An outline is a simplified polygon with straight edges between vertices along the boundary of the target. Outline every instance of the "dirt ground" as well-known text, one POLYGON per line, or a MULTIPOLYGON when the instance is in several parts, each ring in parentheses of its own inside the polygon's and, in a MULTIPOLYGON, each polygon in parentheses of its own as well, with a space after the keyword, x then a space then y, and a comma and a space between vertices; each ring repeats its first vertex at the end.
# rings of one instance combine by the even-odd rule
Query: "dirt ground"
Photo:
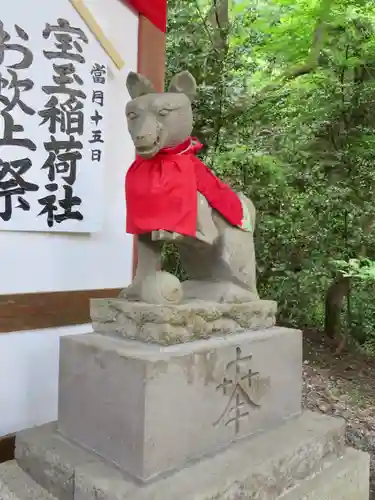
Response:
POLYGON ((303 401, 305 408, 331 415, 343 417, 347 423, 347 437, 348 445, 368 452, 372 455, 371 492, 370 500, 375 500, 375 359, 364 355, 353 349, 344 351, 339 355, 335 355, 335 346, 324 339, 320 332, 304 332, 304 388, 303 401))

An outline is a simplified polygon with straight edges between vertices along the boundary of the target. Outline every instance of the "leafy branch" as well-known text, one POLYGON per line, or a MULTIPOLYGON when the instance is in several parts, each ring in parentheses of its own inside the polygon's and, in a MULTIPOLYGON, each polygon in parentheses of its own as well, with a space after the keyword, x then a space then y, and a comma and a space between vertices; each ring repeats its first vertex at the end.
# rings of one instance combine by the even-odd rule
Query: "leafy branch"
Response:
POLYGON ((361 258, 357 259, 349 259, 349 261, 339 260, 333 260, 332 263, 336 269, 343 277, 348 278, 355 278, 366 281, 375 281, 375 261, 367 258, 361 258))
POLYGON ((269 94, 281 89, 286 84, 304 75, 312 73, 319 67, 319 63, 322 50, 323 49, 327 32, 328 20, 335 0, 322 0, 319 9, 319 14, 317 18, 313 32, 311 46, 306 62, 297 65, 287 70, 278 78, 276 82, 271 82, 260 90, 255 97, 256 105, 262 102, 267 98, 269 94))

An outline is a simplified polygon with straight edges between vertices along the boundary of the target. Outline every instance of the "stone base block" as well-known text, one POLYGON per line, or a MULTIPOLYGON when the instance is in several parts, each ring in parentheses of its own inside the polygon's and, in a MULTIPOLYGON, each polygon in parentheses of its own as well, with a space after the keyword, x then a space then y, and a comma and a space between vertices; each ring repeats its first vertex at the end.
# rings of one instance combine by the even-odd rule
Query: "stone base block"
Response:
MULTIPOLYGON (((326 466, 321 472, 305 479, 276 498, 273 494, 265 496, 263 491, 249 492, 245 485, 239 484, 222 492, 217 493, 214 497, 198 492, 192 496, 181 496, 162 487, 159 494, 157 484, 153 488, 152 497, 148 494, 149 487, 144 488, 136 487, 139 493, 133 496, 133 486, 128 483, 127 488, 122 478, 107 476, 104 489, 94 489, 94 484, 87 485, 88 477, 85 472, 77 473, 77 486, 75 490, 74 500, 147 500, 181 500, 210 500, 214 498, 218 500, 238 500, 244 498, 262 500, 321 500, 369 500, 369 455, 349 449, 341 458, 326 466)), ((6 464, 0 465, 0 500, 60 500, 61 498, 54 497, 38 485, 13 461, 6 464)), ((194 476, 190 480, 194 484, 194 476)), ((100 481, 103 486, 102 475, 100 481)), ((186 494, 182 490, 181 495, 186 494)))
POLYGON ((212 469, 208 471, 208 467, 199 469, 190 469, 178 477, 165 480, 146 487, 121 486, 117 475, 103 477, 98 469, 92 466, 90 471, 78 472, 75 500, 200 500, 369 500, 369 456, 364 453, 349 449, 343 456, 331 463, 323 463, 324 468, 313 475, 295 483, 292 487, 278 494, 286 484, 287 478, 281 477, 280 482, 276 482, 274 490, 269 488, 269 479, 263 475, 256 478, 250 475, 251 466, 248 462, 247 478, 241 474, 249 457, 239 453, 231 458, 235 459, 240 466, 240 471, 232 476, 229 482, 225 476, 227 471, 225 466, 219 471, 212 469), (99 480, 93 481, 95 474, 99 474, 99 480), (217 479, 220 473, 224 475, 222 480, 217 479), (97 496, 96 491, 102 491, 102 496, 97 496), (95 483, 94 489, 91 487, 95 483))
POLYGON ((61 436, 57 431, 56 423, 45 425, 18 433, 16 437, 16 447, 15 454, 17 463, 25 473, 29 474, 31 478, 50 493, 60 500, 74 500, 75 488, 75 471, 81 467, 87 467, 94 463, 104 464, 99 457, 70 442, 61 436))
POLYGON ((97 456, 66 440, 57 433, 55 425, 48 425, 20 433, 16 440, 16 458, 19 466, 41 485, 61 500, 237 500, 242 499, 267 500, 368 500, 368 484, 369 460, 366 454, 345 450, 345 421, 307 412, 301 416, 284 423, 276 429, 239 442, 213 457, 191 464, 184 469, 145 485, 138 485, 118 469, 103 461, 97 456), (353 495, 348 497, 347 491, 353 495))
POLYGON ((302 360, 301 331, 283 328, 261 330, 165 347, 92 334, 61 338, 60 356, 59 427, 62 434, 120 467, 134 478, 145 482, 162 473, 183 467, 189 460, 200 458, 224 448, 236 440, 274 427, 301 412, 302 360))
POLYGON ((58 500, 47 492, 47 491, 40 486, 27 474, 17 465, 16 461, 9 461, 11 462, 4 463, 0 465, 0 500, 58 500))
POLYGON ((370 458, 368 454, 351 449, 347 449, 344 455, 323 469, 320 473, 313 476, 296 487, 290 490, 279 499, 281 500, 368 500, 370 492, 369 484, 370 458))
POLYGON ((240 304, 220 303, 213 303, 202 301, 189 302, 178 305, 156 305, 139 302, 134 302, 123 299, 92 299, 90 308, 94 332, 104 334, 166 345, 187 342, 193 340, 207 338, 217 335, 225 335, 247 330, 253 330, 271 327, 276 324, 277 303, 272 301, 260 300, 240 304))

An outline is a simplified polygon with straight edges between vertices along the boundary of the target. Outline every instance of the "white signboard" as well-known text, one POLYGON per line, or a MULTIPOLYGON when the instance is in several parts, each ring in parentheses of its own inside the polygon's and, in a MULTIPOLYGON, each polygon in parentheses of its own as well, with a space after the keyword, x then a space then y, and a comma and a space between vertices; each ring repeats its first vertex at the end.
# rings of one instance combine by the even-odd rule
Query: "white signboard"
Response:
POLYGON ((67 0, 63 9, 57 8, 61 1, 49 0, 12 0, 0 14, 0 230, 23 231, 49 231, 91 233, 100 230, 103 198, 103 176, 106 128, 105 120, 107 68, 101 62, 102 54, 87 27, 67 0))

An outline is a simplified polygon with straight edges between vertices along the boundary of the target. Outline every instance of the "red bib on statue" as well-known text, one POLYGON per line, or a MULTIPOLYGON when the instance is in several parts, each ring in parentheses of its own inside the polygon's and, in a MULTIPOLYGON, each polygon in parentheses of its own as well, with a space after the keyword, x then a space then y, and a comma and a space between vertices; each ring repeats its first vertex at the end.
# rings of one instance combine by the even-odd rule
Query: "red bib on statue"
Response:
POLYGON ((196 233, 197 223, 197 193, 200 192, 207 200, 211 207, 218 211, 229 223, 235 226, 241 226, 243 219, 243 211, 241 201, 233 190, 214 175, 208 167, 196 157, 196 152, 203 146, 197 141, 190 138, 178 147, 163 149, 152 159, 145 159, 138 157, 127 172, 125 183, 127 218, 127 232, 131 234, 139 234, 151 232, 157 230, 164 230, 194 237, 196 233))

